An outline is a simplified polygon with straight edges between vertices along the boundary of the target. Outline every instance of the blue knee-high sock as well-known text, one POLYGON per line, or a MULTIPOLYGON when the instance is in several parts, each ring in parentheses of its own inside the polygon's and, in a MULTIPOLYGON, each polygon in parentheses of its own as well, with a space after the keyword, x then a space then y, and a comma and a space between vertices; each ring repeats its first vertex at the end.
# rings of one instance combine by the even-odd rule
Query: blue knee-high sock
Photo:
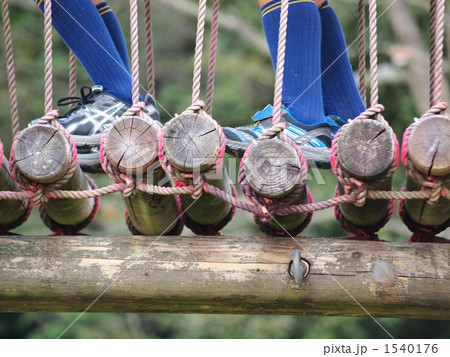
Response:
POLYGON ((326 1, 319 10, 321 20, 322 34, 322 49, 321 53, 322 65, 322 84, 323 98, 325 113, 337 115, 344 119, 353 119, 365 110, 363 102, 354 79, 353 73, 349 59, 345 40, 342 28, 334 10, 330 7, 326 1))
MULTIPOLYGON (((104 23, 92 0, 52 0, 52 16, 53 26, 67 45, 73 52, 86 70, 94 84, 103 86, 104 90, 125 102, 131 104, 132 100, 132 82, 131 77, 118 52, 104 23)), ((41 10, 44 11, 44 0, 35 0, 41 10)))
POLYGON ((109 32, 109 33, 122 60, 129 72, 131 72, 130 67, 127 47, 124 35, 120 24, 115 14, 107 3, 106 1, 96 6, 109 32))
MULTIPOLYGON (((320 74, 320 45, 321 35, 320 18, 314 0, 291 0, 289 7, 285 60, 284 79, 282 96, 283 102, 290 110, 295 119, 303 124, 310 125, 323 121, 324 118, 320 74)), ((268 3, 261 8, 263 26, 271 55, 275 70, 276 68, 281 0, 276 0, 268 3)))

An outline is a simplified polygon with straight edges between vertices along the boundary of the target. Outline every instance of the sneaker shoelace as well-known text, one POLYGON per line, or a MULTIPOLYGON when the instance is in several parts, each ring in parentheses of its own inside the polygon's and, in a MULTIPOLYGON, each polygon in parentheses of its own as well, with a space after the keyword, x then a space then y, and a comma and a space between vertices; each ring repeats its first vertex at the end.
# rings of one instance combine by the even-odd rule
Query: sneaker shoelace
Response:
POLYGON ((57 105, 60 106, 65 106, 75 104, 75 106, 66 112, 65 116, 67 117, 68 116, 75 111, 81 107, 83 107, 87 104, 92 103, 94 102, 93 98, 97 93, 92 91, 91 87, 87 86, 84 86, 80 88, 81 97, 65 97, 58 100, 57 105))

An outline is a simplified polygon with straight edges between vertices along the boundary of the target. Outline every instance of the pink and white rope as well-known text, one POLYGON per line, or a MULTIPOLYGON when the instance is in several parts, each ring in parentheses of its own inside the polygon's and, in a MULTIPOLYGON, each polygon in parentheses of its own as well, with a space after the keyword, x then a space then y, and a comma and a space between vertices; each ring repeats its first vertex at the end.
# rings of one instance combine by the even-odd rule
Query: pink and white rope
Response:
POLYGON ((208 72, 206 94, 205 112, 212 116, 213 97, 214 91, 215 78, 216 66, 217 50, 218 42, 219 20, 220 0, 213 0, 213 11, 211 23, 211 34, 209 55, 208 72))
POLYGON ((278 45, 276 78, 275 81, 274 99, 273 120, 273 124, 278 124, 281 118, 282 96, 282 91, 284 75, 285 55, 286 47, 286 43, 288 15, 289 0, 281 0, 280 20, 279 33, 278 45))
MULTIPOLYGON (((377 0, 369 0, 369 49, 370 71, 370 105, 375 106, 378 102, 379 98, 378 85, 378 54, 377 23, 377 0)), ((375 116, 378 117, 379 115, 375 116)))
POLYGON ((52 39, 52 1, 45 1, 44 10, 44 34, 45 66, 45 113, 49 113, 53 108, 53 67, 52 50, 53 46, 52 39))
POLYGON ((445 0, 430 0, 430 106, 434 106, 441 101, 442 93, 443 65, 444 34, 445 1, 445 0))
MULTIPOLYGON (((76 82, 77 73, 76 69, 77 59, 73 52, 71 51, 70 50, 69 57, 69 97, 75 97, 77 93, 76 94, 77 86, 77 80, 76 82)), ((75 103, 71 103, 69 107, 71 110, 75 105, 75 103)))
POLYGON ((6 65, 8 80, 8 84, 10 100, 10 108, 12 132, 14 138, 19 132, 19 122, 18 105, 16 87, 15 72, 15 68, 12 45, 11 26, 10 21, 8 0, 2 0, 2 13, 3 27, 4 37, 6 56, 6 65))
POLYGON ((196 42, 194 60, 193 82, 192 93, 192 103, 197 103, 200 99, 201 79, 202 65, 203 47, 205 27, 207 4, 207 0, 199 0, 198 19, 197 23, 196 42))
POLYGON ((358 50, 359 72, 359 89, 361 97, 365 106, 367 106, 367 99, 366 76, 366 58, 365 35, 366 30, 365 25, 365 0, 358 0, 358 31, 359 35, 358 40, 358 50))
POLYGON ((138 5, 137 0, 130 0, 130 18, 131 40, 131 63, 132 85, 132 100, 134 104, 139 102, 139 50, 138 27, 138 5))
POLYGON ((144 9, 145 23, 146 45, 147 71, 147 90, 154 98, 156 94, 155 76, 154 61, 154 50, 152 32, 152 23, 151 0, 144 0, 144 9))

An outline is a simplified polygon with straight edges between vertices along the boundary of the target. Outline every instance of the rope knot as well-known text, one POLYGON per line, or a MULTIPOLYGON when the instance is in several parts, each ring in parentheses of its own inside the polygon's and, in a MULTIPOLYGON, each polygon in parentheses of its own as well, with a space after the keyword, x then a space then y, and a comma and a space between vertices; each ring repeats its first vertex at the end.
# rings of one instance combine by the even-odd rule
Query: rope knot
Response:
POLYGON ((43 184, 39 184, 39 185, 34 187, 31 191, 34 192, 32 199, 32 203, 37 206, 43 203, 47 203, 48 201, 48 197, 46 196, 45 187, 43 184))
POLYGON ((129 117, 136 116, 140 117, 149 118, 148 116, 144 115, 144 113, 143 112, 146 106, 145 102, 142 102, 142 101, 132 105, 122 116, 123 117, 129 117))
POLYGON ((201 173, 196 175, 189 173, 183 173, 175 169, 174 173, 178 173, 170 176, 174 179, 176 188, 184 187, 188 187, 192 189, 191 196, 195 201, 202 196, 203 190, 206 185, 206 181, 201 173))
POLYGON ((378 120, 377 118, 385 109, 383 105, 381 104, 376 104, 368 108, 362 113, 353 120, 364 119, 374 119, 374 118, 378 120))
POLYGON ((434 105, 423 114, 421 118, 424 118, 429 116, 436 115, 444 114, 444 113, 448 107, 448 104, 445 102, 440 102, 434 105))
MULTIPOLYGON (((356 197, 353 203, 355 205, 358 207, 362 207, 366 202, 367 197, 368 199, 368 184, 363 181, 357 179, 353 177, 342 176, 338 176, 338 180, 342 183, 344 190, 345 195, 353 195, 356 197)), ((338 171, 342 174, 342 169, 338 171)))
POLYGON ((59 114, 58 110, 51 110, 38 120, 34 123, 37 124, 49 124, 53 126, 58 128, 57 120, 59 116, 59 114))
POLYGON ((275 124, 270 128, 266 130, 258 140, 259 141, 270 139, 274 138, 281 135, 286 128, 287 124, 285 123, 279 123, 275 124))
POLYGON ((182 114, 193 113, 198 113, 204 109, 205 105, 204 101, 202 100, 198 100, 188 107, 182 114))
POLYGON ((434 177, 432 181, 427 183, 426 187, 431 191, 431 193, 430 197, 427 201, 428 205, 433 205, 437 203, 442 195, 442 197, 447 197, 447 190, 444 183, 443 179, 434 177))
POLYGON ((360 207, 364 206, 365 203, 368 195, 368 191, 367 188, 363 187, 358 188, 353 191, 356 193, 356 200, 354 203, 355 206, 360 207))
POLYGON ((120 177, 122 179, 126 186, 122 193, 123 197, 130 197, 133 193, 136 188, 136 183, 135 179, 125 174, 121 174, 120 177))
POLYGON ((202 174, 197 174, 199 175, 194 175, 192 182, 194 186, 194 191, 192 195, 190 196, 195 200, 196 200, 202 196, 203 190, 203 186, 205 182, 205 180, 202 174))

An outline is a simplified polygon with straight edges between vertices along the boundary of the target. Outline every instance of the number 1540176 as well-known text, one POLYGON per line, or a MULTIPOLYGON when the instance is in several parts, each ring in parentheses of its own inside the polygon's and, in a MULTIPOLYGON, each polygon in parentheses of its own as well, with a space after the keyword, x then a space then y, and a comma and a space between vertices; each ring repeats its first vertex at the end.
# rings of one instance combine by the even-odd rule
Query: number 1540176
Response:
POLYGON ((402 353, 407 353, 411 354, 414 353, 419 354, 423 353, 425 354, 430 352, 435 354, 438 353, 438 344, 398 344, 392 343, 394 344, 385 344, 385 349, 384 353, 388 354, 393 353, 391 354, 402 353))

